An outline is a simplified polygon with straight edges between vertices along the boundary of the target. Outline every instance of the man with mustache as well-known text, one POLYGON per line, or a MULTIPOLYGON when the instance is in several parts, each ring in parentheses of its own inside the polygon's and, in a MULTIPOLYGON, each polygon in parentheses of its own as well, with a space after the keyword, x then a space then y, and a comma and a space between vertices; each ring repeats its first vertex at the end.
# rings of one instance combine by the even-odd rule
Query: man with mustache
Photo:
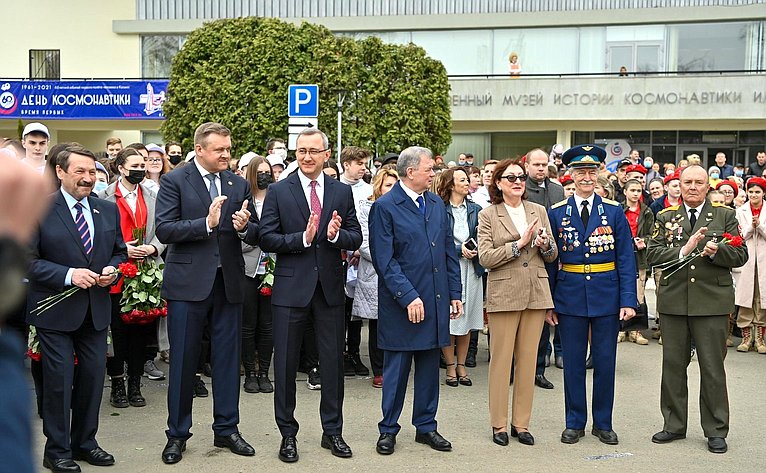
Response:
POLYGON ((553 295, 555 311, 548 319, 549 324, 559 326, 563 351, 566 427, 561 436, 561 443, 575 444, 584 436, 587 417, 586 382, 586 355, 589 339, 594 371, 592 403, 593 421, 592 434, 608 445, 618 445, 618 437, 611 426, 614 398, 616 347, 620 321, 632 318, 638 305, 635 262, 632 237, 628 222, 619 204, 594 194, 599 164, 606 158, 606 151, 594 145, 578 145, 563 154, 562 163, 569 165, 576 187, 575 194, 550 208, 549 218, 558 247, 561 269, 549 268, 553 273, 553 295))
POLYGON ((91 196, 96 177, 96 160, 93 152, 78 146, 72 146, 59 153, 56 173, 61 182, 61 190, 54 195, 51 209, 40 225, 31 242, 32 261, 28 275, 29 283, 28 308, 33 309, 41 306, 42 301, 75 286, 81 289, 43 312, 29 312, 26 323, 36 326, 41 347, 44 390, 42 406, 43 431, 47 439, 44 451, 43 466, 57 472, 80 472, 80 467, 74 460, 84 460, 93 465, 106 466, 114 464, 114 457, 99 447, 96 438, 105 371, 107 344, 107 331, 111 318, 111 302, 108 289, 117 279, 116 267, 127 258, 126 245, 123 241, 118 210, 115 204, 91 196), (74 376, 75 355, 78 365, 78 375, 74 376))

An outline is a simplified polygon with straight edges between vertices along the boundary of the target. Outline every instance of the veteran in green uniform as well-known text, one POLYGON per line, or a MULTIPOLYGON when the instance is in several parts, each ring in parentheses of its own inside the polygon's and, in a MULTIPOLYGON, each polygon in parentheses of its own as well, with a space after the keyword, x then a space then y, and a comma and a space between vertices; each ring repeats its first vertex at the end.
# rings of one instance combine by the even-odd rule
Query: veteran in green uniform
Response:
POLYGON ((704 168, 693 164, 682 171, 680 181, 683 204, 666 208, 657 214, 655 225, 648 249, 648 259, 652 265, 659 266, 678 262, 663 271, 658 290, 658 311, 661 315, 663 335, 663 356, 660 406, 664 421, 663 430, 651 437, 654 443, 666 443, 685 438, 687 429, 688 403, 687 368, 690 361, 692 337, 695 342, 700 371, 700 408, 703 431, 708 440, 708 450, 714 453, 724 453, 727 449, 726 438, 729 428, 729 409, 724 362, 728 329, 728 314, 734 311, 734 292, 731 269, 743 265, 748 259, 746 246, 724 239, 724 233, 740 236, 734 210, 725 206, 713 205, 707 201, 708 178, 704 168), (700 251, 701 255, 684 263, 695 251, 700 251))

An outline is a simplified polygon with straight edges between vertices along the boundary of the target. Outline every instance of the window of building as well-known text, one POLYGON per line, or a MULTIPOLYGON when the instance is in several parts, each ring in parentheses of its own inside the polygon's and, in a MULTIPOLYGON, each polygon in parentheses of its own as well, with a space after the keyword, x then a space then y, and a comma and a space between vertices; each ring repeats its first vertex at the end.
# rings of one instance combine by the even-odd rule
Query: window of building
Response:
POLYGON ((29 50, 29 79, 37 79, 58 80, 61 78, 60 69, 60 50, 29 50))
POLYGON ((669 27, 671 49, 670 60, 678 71, 737 70, 745 70, 748 48, 748 44, 754 41, 751 37, 752 25, 748 23, 709 23, 707 24, 689 24, 673 25, 669 27))
POLYGON ((142 37, 142 78, 169 78, 171 67, 173 57, 178 53, 186 40, 186 36, 174 35, 148 35, 142 37))

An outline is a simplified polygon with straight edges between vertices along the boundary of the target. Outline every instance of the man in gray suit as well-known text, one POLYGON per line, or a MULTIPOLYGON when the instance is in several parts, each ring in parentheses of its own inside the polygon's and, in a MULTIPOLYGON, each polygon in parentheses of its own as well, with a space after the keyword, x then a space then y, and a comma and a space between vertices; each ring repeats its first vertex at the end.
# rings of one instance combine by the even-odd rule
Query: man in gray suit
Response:
MULTIPOLYGON (((529 201, 539 204, 550 210, 551 206, 565 199, 562 186, 550 180, 547 176, 549 154, 537 147, 526 154, 525 169, 528 176, 526 186, 529 201)), ((554 385, 545 378, 546 356, 548 352, 550 336, 550 329, 548 324, 544 324, 538 349, 537 365, 536 369, 535 384, 543 389, 553 389, 554 385)), ((554 347, 556 347, 556 360, 558 366, 563 367, 559 350, 558 331, 554 337, 554 347)))

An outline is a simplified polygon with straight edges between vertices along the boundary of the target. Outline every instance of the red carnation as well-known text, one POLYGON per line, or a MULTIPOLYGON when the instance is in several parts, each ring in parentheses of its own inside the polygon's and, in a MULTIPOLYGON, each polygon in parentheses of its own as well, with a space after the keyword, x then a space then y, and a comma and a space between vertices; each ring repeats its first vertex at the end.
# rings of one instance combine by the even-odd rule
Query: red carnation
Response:
POLYGON ((265 286, 260 289, 260 294, 263 296, 268 297, 272 295, 272 290, 270 287, 266 286, 265 286))
POLYGON ((125 262, 127 263, 122 263, 118 265, 118 271, 128 278, 134 278, 138 273, 138 269, 136 265, 130 262, 125 262))
POLYGON ((41 353, 37 353, 33 352, 31 348, 29 348, 26 354, 31 360, 36 361, 41 361, 41 353))
POLYGON ((724 240, 731 240, 733 239, 733 235, 729 233, 723 233, 722 237, 723 237, 724 240))
POLYGON ((163 306, 161 310, 161 316, 166 317, 168 313, 167 308, 167 306, 163 306))
POLYGON ((743 243, 743 240, 741 236, 732 237, 728 244, 733 247, 741 247, 743 243))

